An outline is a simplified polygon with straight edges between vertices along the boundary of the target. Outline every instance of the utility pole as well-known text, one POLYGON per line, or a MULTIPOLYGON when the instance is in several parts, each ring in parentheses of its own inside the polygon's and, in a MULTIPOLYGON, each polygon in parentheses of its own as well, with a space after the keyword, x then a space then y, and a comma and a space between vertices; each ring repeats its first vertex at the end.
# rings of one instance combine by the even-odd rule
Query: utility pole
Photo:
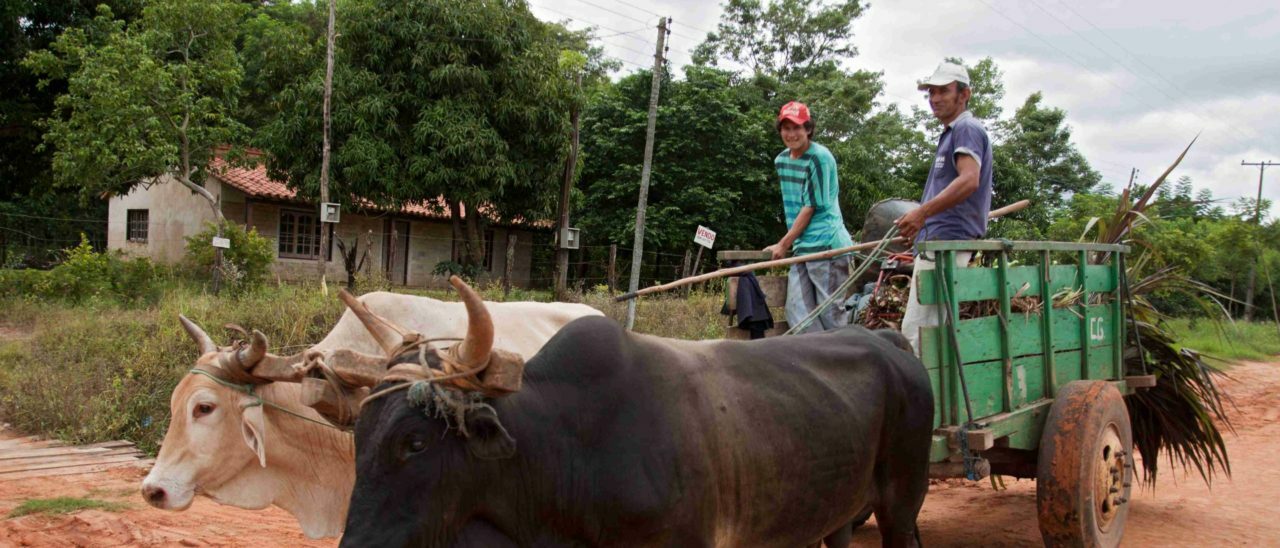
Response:
POLYGON ((1132 189, 1137 174, 1139 170, 1134 166, 1131 170, 1131 174, 1127 188, 1132 189))
MULTIPOLYGON (((1258 253, 1250 267, 1245 298, 1245 320, 1248 322, 1253 320, 1253 302, 1257 264, 1261 259, 1261 249, 1258 253)), ((1262 193, 1262 188, 1265 170, 1266 167, 1280 165, 1279 163, 1269 161, 1257 162, 1246 162, 1242 160, 1241 166, 1259 166, 1259 178, 1257 199, 1255 205, 1255 224, 1260 228, 1261 215, 1262 193)))
POLYGON ((559 225, 560 229, 557 240, 560 244, 557 250, 557 262, 555 286, 555 300, 564 300, 567 284, 569 251, 562 240, 569 226, 570 195, 576 167, 579 144, 579 116, 581 92, 581 70, 575 75, 575 82, 577 93, 571 111, 571 146, 565 169, 562 187, 559 215, 559 225))
MULTIPOLYGON (((668 18, 660 18, 658 29, 654 66, 652 74, 651 90, 639 196, 636 214, 636 223, 629 288, 630 293, 638 290, 643 249, 644 227, 648 188, 650 178, 658 99, 664 62, 665 42, 668 32, 668 18)), ((630 331, 634 326, 636 307, 636 299, 630 299, 628 303, 625 328, 630 331)))
POLYGON ((330 140, 330 105, 334 64, 335 34, 335 0, 328 0, 328 18, 326 68, 323 96, 323 133, 322 160, 320 176, 320 203, 317 210, 319 214, 316 223, 320 231, 320 246, 317 261, 318 275, 323 282, 326 269, 326 253, 329 245, 328 226, 324 221, 325 217, 324 204, 329 202, 328 182, 331 145, 330 140))

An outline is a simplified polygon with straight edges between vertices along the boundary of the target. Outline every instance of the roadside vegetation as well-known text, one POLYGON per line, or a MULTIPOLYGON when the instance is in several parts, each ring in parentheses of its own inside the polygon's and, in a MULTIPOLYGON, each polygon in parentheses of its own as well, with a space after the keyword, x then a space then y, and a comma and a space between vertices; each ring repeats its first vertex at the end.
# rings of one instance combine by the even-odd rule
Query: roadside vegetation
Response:
MULTIPOLYGON (((51 436, 80 444, 128 438, 146 452, 155 452, 167 426, 171 391, 197 357, 195 348, 176 320, 181 313, 202 323, 220 344, 234 335, 217 327, 229 323, 264 331, 276 352, 292 353, 322 339, 343 312, 335 284, 322 291, 319 285, 268 284, 243 294, 215 297, 199 284, 173 274, 157 277, 157 296, 147 304, 103 295, 81 300, 48 299, 33 295, 0 297, 0 324, 32 335, 20 340, 0 341, 0 418, 20 431, 51 436)), ((677 293, 640 300, 637 312, 636 331, 661 336, 695 340, 723 338, 727 319, 719 314, 723 297, 716 285, 684 297, 677 293)), ((1215 358, 1259 360, 1280 354, 1280 336, 1274 323, 1215 324, 1209 321, 1173 320, 1168 325, 1181 344, 1215 358)), ((621 322, 625 319, 626 304, 616 303, 603 287, 572 296, 621 322)), ((551 292, 513 289, 508 300, 551 301, 551 292)), ((457 300, 451 290, 395 290, 445 300, 457 300)), ((504 301, 501 287, 494 284, 479 287, 486 300, 504 301)), ((359 292, 380 288, 365 286, 359 292)))
POLYGON ((83 510, 95 509, 116 512, 128 509, 129 505, 122 503, 99 500, 90 498, 58 497, 45 499, 32 499, 25 501, 7 514, 6 518, 13 518, 33 514, 67 514, 83 510))

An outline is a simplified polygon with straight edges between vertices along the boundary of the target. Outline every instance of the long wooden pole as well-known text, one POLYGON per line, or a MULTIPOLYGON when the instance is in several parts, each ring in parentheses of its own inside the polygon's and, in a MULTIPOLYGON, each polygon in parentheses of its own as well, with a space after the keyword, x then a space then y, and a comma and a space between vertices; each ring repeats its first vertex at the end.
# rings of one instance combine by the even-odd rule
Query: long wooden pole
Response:
MULTIPOLYGON (((659 20, 656 50, 652 75, 645 144, 642 167, 640 189, 636 214, 636 220, 629 288, 633 293, 638 290, 643 248, 648 189, 653 151, 658 101, 663 68, 665 48, 664 44, 667 34, 667 17, 659 20)), ((627 309, 625 327, 629 332, 634 326, 636 307, 634 302, 629 302, 627 309)))
POLYGON ((331 149, 330 137, 332 81, 333 77, 335 49, 335 0, 329 0, 328 5, 326 68, 324 83, 322 115, 323 120, 322 159, 320 173, 320 200, 318 222, 320 243, 317 261, 317 271, 319 278, 323 283, 328 261, 327 252, 329 245, 328 224, 324 222, 325 217, 324 204, 329 201, 329 169, 331 149))
POLYGON ((569 227, 570 201, 573 178, 576 172, 576 168, 579 144, 579 101, 581 93, 581 71, 575 75, 575 98, 570 112, 571 134, 569 155, 566 161, 561 191, 559 215, 559 233, 556 239, 557 243, 557 260, 554 295, 557 301, 564 300, 567 286, 569 255, 569 250, 561 240, 569 227))
MULTIPOLYGON (((818 253, 761 262, 717 270, 710 273, 686 278, 665 284, 634 291, 615 297, 615 303, 633 299, 640 296, 664 291, 717 278, 758 270, 829 258, 852 252, 872 249, 878 246, 884 240, 878 240, 818 253)), ((1023 200, 989 212, 989 218, 994 219, 1020 210, 1030 205, 1030 200, 1023 200)), ((896 237, 892 242, 904 242, 904 238, 896 237)))

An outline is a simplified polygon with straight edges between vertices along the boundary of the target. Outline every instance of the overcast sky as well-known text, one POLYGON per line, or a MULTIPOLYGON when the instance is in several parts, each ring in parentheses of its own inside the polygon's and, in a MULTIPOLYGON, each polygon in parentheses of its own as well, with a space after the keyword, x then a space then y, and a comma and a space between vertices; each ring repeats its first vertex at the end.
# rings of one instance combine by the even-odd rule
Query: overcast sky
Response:
MULTIPOLYGON (((1241 167, 1241 161, 1280 161, 1280 3, 1264 0, 1221 0, 1214 2, 1131 0, 885 0, 874 2, 854 25, 854 45, 860 50, 851 67, 884 72, 887 103, 926 106, 913 84, 947 56, 960 56, 970 63, 990 55, 1004 72, 1006 94, 1003 106, 1007 117, 1034 91, 1043 91, 1045 105, 1066 109, 1076 144, 1097 171, 1118 189, 1127 183, 1131 167, 1139 169, 1138 182, 1150 183, 1198 132, 1203 134, 1174 176, 1191 175, 1197 188, 1211 188, 1218 199, 1257 195, 1258 167, 1241 167)), ((715 1, 633 0, 529 0, 534 13, 545 20, 568 21, 571 28, 595 26, 608 55, 623 61, 623 73, 651 66, 658 13, 674 18, 670 55, 676 68, 688 64, 689 53, 718 22, 722 8, 715 1)), ((1280 168, 1268 169, 1263 197, 1280 204, 1280 168)))

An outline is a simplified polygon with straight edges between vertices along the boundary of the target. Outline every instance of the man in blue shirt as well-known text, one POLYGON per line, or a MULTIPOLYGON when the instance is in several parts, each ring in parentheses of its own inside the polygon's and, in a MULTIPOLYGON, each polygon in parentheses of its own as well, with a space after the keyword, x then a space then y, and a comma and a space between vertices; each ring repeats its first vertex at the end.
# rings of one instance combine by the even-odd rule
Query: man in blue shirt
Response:
MULTIPOLYGON (((918 90, 927 91, 932 112, 944 126, 925 188, 921 206, 896 220, 901 236, 912 242, 931 240, 964 240, 979 239, 985 236, 992 195, 992 146, 985 128, 967 109, 971 93, 967 70, 958 64, 943 62, 929 78, 918 82, 918 90)), ((922 254, 917 254, 908 302, 902 323, 902 331, 918 355, 920 350, 920 328, 939 325, 940 318, 938 306, 918 304, 916 274, 934 268, 934 262, 922 254)), ((965 267, 971 257, 971 253, 956 253, 956 266, 965 267)))
MULTIPOLYGON (((838 200, 839 186, 836 160, 825 146, 812 141, 814 125, 806 105, 793 101, 783 106, 776 121, 779 134, 786 147, 775 159, 788 231, 777 243, 766 248, 774 259, 784 258, 790 250, 799 255, 812 254, 854 245, 844 224, 838 200)), ((833 293, 849 277, 849 254, 829 259, 792 264, 788 277, 788 290, 785 310, 788 323, 794 327, 833 293)), ((827 308, 804 332, 828 330, 848 325, 847 312, 837 304, 827 308)))

